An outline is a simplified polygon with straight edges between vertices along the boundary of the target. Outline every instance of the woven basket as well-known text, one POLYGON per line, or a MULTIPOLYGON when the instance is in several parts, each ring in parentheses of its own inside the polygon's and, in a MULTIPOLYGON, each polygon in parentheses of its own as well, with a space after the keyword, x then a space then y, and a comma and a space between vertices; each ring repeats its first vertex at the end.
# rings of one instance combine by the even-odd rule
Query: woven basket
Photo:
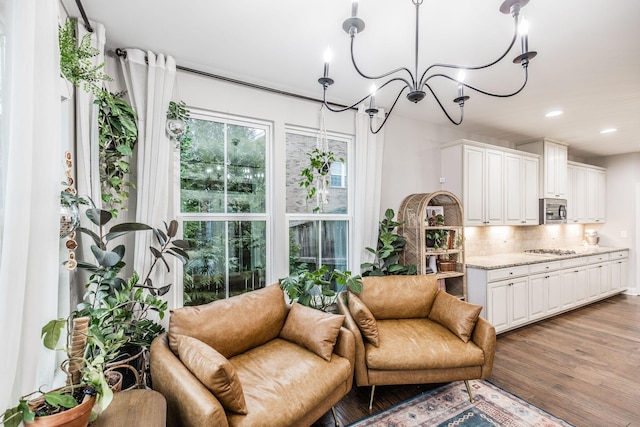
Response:
POLYGON ((437 260, 437 265, 438 271, 443 272, 457 271, 456 270, 456 262, 452 260, 437 260))

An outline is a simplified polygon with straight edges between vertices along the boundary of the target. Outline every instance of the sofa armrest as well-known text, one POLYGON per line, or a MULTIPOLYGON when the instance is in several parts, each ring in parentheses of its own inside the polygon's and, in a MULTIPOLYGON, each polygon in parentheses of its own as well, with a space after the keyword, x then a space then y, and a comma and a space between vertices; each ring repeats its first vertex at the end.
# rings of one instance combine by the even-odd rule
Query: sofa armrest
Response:
POLYGON ((197 426, 212 425, 228 427, 228 423, 225 411, 221 404, 213 395, 182 363, 169 348, 167 335, 165 333, 156 338, 151 345, 150 354, 150 365, 153 389, 161 393, 167 401, 167 425, 176 426, 197 426))
POLYGON ((496 335, 494 326, 482 317, 479 317, 471 337, 472 341, 483 350, 485 357, 485 361, 482 367, 481 379, 485 379, 489 377, 492 371, 496 347, 496 335))
POLYGON ((344 291, 339 293, 337 300, 338 308, 341 314, 345 315, 344 325, 353 335, 355 343, 355 354, 354 365, 356 384, 359 386, 370 385, 369 382, 366 362, 364 341, 361 332, 351 314, 346 302, 347 295, 344 291))

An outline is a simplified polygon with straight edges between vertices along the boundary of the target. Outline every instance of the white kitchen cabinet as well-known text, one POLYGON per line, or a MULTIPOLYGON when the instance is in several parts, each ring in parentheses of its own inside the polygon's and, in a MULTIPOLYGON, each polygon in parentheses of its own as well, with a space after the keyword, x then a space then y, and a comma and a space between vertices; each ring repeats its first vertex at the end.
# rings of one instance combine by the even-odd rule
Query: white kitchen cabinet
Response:
POLYGON ((567 223, 596 223, 605 222, 606 194, 606 169, 590 165, 574 162, 568 162, 567 223))
POLYGON ((512 267, 486 270, 482 268, 467 267, 468 283, 468 301, 483 306, 482 316, 491 322, 499 333, 576 308, 582 305, 622 292, 627 286, 628 262, 628 250, 621 250, 552 261, 518 265, 512 267))
POLYGON ((442 170, 441 182, 443 189, 451 192, 462 200, 465 215, 464 226, 508 225, 538 225, 538 200, 536 192, 538 187, 538 156, 468 140, 459 140, 445 145, 441 150, 442 170))
POLYGON ((526 276, 518 278, 491 283, 488 287, 487 300, 487 318, 494 326, 497 333, 523 325, 528 322, 528 308, 527 304, 528 296, 528 280, 526 276))
POLYGON ((540 198, 567 198, 567 168, 568 154, 567 145, 563 143, 544 138, 544 139, 518 144, 516 149, 540 155, 542 159, 540 163, 540 184, 538 193, 540 198))
POLYGON ((539 223, 538 214, 538 199, 537 195, 538 181, 538 159, 511 153, 505 153, 504 158, 504 186, 505 190, 504 203, 504 221, 506 225, 536 225, 539 223))

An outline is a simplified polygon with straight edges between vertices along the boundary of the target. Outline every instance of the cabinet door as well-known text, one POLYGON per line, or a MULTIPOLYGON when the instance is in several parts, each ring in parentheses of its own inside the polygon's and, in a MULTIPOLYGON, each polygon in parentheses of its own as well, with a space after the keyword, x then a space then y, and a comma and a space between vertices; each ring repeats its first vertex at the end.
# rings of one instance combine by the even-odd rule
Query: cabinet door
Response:
POLYGON ((508 283, 510 304, 510 320, 509 318, 510 327, 514 327, 525 324, 529 321, 528 310, 528 278, 520 278, 508 283))
POLYGON ((575 289, 576 285, 577 273, 575 270, 563 271, 565 272, 560 273, 559 288, 560 286, 560 301, 561 309, 565 310, 570 308, 575 305, 575 289))
POLYGON ((610 288, 610 293, 615 293, 622 289, 624 289, 623 286, 622 271, 623 273, 623 261, 622 260, 618 261, 615 261, 609 264, 610 288))
POLYGON ((464 172, 465 176, 463 180, 463 200, 465 220, 465 225, 471 226, 476 225, 485 225, 484 204, 485 195, 484 186, 485 154, 484 149, 464 146, 464 172))
POLYGON ((586 268, 580 268, 574 271, 575 275, 574 290, 575 288, 575 304, 579 305, 583 304, 587 302, 589 297, 589 287, 588 272, 586 268))
MULTIPOLYGON (((583 223, 587 221, 587 196, 589 191, 587 175, 587 170, 581 167, 576 167, 574 171, 573 193, 572 202, 574 206, 573 210, 574 212, 573 218, 574 222, 583 223)), ((567 210, 571 209, 570 204, 567 210)), ((590 189, 593 193, 593 188, 590 189)))
POLYGON ((609 262, 605 264, 598 265, 599 272, 600 288, 600 296, 605 296, 610 294, 611 288, 610 266, 609 262))
POLYGON ((593 265, 587 269, 588 281, 588 300, 592 301, 598 298, 600 293, 600 282, 601 270, 599 265, 593 265))
POLYGON ((562 198, 566 197, 567 176, 567 147, 556 143, 545 141, 544 144, 544 175, 545 197, 556 198, 562 198))
POLYGON ((487 298, 487 319, 495 328, 497 333, 504 331, 509 327, 509 282, 500 282, 498 283, 489 284, 487 298))
POLYGON ((523 173, 523 216, 524 223, 528 225, 535 225, 539 224, 539 220, 538 216, 539 210, 539 200, 538 196, 539 180, 538 174, 539 166, 539 160, 526 157, 524 156, 522 165, 523 173))
POLYGON ((529 320, 536 320, 544 317, 546 313, 546 308, 547 302, 545 287, 545 281, 544 276, 532 276, 529 280, 529 320))
POLYGON ((553 273, 548 275, 544 276, 544 280, 547 296, 547 300, 546 315, 553 314, 560 311, 561 307, 560 280, 559 273, 553 273))
POLYGON ((504 154, 502 151, 486 149, 486 159, 485 168, 486 184, 485 189, 486 193, 486 225, 500 225, 504 224, 504 212, 503 214, 504 200, 503 168, 504 154))
POLYGON ((586 201, 586 213, 585 217, 587 222, 596 222, 598 214, 598 171, 591 169, 586 169, 586 180, 587 182, 585 191, 586 201))
POLYGON ((606 214, 606 171, 597 171, 597 186, 598 192, 597 207, 596 222, 605 222, 606 214))
POLYGON ((520 225, 523 220, 523 201, 526 197, 526 193, 523 192, 523 177, 524 173, 523 166, 523 160, 521 156, 510 154, 504 154, 504 181, 505 195, 504 200, 505 212, 504 217, 506 225, 520 225))

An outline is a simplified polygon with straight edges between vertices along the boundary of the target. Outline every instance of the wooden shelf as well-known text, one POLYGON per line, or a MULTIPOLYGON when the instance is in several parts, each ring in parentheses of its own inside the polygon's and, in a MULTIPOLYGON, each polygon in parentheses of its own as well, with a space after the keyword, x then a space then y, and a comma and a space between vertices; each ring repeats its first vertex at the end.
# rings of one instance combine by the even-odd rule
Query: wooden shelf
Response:
POLYGON ((399 261, 405 265, 416 264, 418 274, 426 274, 430 256, 434 256, 439 259, 448 258, 456 262, 456 271, 442 271, 435 273, 436 278, 444 282, 444 287, 447 292, 462 300, 467 300, 466 272, 464 242, 464 219, 462 207, 459 199, 452 193, 445 191, 438 191, 431 193, 413 194, 405 198, 401 204, 398 214, 398 221, 403 223, 398 228, 398 232, 406 239, 407 243, 399 261), (454 232, 455 236, 448 241, 449 248, 440 248, 436 250, 427 247, 427 233, 434 230, 442 230, 454 232), (444 217, 444 225, 430 226, 427 221, 428 208, 434 206, 442 207, 441 211, 444 217))

